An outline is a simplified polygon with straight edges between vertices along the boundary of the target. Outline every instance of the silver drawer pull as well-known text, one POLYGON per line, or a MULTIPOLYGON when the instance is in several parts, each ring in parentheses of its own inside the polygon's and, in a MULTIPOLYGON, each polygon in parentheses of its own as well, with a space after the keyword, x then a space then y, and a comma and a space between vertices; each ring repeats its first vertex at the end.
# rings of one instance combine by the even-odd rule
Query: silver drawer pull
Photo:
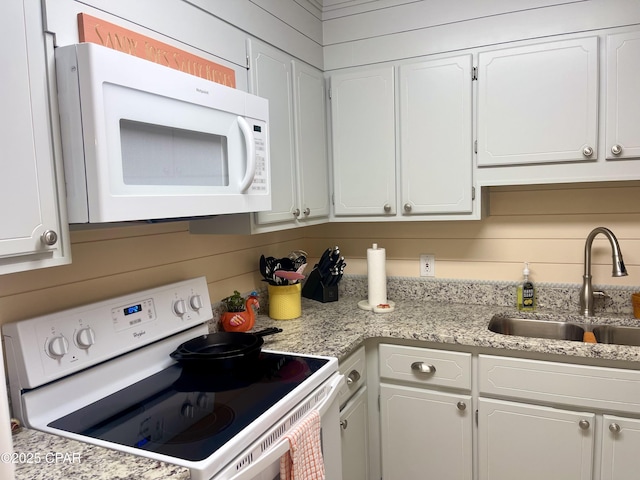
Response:
POLYGON ((343 430, 346 430, 348 427, 348 423, 347 419, 345 419, 340 421, 340 425, 343 430))
POLYGON ((458 401, 456 406, 460 411, 464 411, 466 408, 466 403, 462 401, 458 401))
POLYGON ((609 430, 613 433, 617 434, 618 433, 621 431, 621 428, 619 424, 615 423, 611 423, 609 426, 609 430))
POLYGON ((590 424, 589 421, 583 419, 578 422, 578 424, 580 429, 585 430, 589 429, 590 428, 590 424))
POLYGON ((426 364, 423 362, 415 362, 411 364, 411 369, 414 371, 421 373, 430 374, 434 374, 436 371, 436 367, 433 365, 426 364))
POLYGON ((349 386, 359 381, 361 377, 360 373, 356 370, 352 370, 347 377, 346 381, 349 386))

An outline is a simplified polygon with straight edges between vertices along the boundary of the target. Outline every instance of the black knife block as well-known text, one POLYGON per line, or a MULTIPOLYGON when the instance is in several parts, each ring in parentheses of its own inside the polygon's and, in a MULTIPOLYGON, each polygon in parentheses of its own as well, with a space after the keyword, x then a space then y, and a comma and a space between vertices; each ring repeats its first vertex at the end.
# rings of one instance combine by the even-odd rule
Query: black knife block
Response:
POLYGON ((321 277, 317 269, 314 269, 307 279, 302 289, 302 296, 324 303, 330 302, 338 300, 338 285, 325 286, 322 282, 321 277))

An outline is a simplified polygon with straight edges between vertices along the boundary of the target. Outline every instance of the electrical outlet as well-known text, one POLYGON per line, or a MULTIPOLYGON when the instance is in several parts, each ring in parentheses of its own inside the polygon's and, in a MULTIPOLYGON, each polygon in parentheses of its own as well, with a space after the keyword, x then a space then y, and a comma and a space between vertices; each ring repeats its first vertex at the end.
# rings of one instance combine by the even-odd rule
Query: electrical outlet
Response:
POLYGON ((420 254, 420 277, 431 277, 435 276, 435 255, 429 254, 420 254))

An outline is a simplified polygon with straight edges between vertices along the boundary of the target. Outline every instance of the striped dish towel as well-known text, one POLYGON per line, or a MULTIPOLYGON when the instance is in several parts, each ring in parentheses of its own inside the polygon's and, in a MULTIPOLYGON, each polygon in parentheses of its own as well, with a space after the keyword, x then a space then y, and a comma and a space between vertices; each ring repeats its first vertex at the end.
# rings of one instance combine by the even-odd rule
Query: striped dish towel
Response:
POLYGON ((295 427, 283 436, 290 442, 290 449, 280 458, 280 480, 325 480, 325 470, 322 456, 320 434, 321 424, 319 411, 313 410, 295 427))

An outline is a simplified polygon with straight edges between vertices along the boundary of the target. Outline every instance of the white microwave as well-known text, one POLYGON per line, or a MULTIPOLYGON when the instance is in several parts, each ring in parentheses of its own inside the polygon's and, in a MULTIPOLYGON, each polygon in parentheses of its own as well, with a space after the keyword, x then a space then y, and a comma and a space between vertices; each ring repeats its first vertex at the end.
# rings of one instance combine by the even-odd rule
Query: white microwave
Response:
POLYGON ((96 44, 83 43, 56 48, 55 57, 69 223, 92 223, 163 219, 261 211, 271 209, 269 146, 268 100, 96 44))

